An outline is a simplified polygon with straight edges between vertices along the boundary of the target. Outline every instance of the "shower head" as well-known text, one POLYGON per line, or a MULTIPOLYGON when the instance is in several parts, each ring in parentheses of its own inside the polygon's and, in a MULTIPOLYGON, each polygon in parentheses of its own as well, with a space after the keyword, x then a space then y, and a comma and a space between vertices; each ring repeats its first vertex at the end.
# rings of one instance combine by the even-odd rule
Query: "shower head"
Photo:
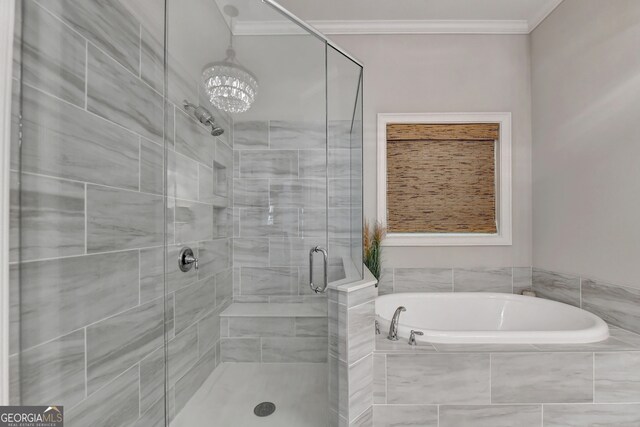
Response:
POLYGON ((185 109, 193 110, 194 115, 202 124, 207 126, 211 126, 211 135, 216 136, 221 136, 225 130, 215 124, 215 119, 211 113, 205 108, 201 106, 196 106, 185 100, 183 101, 185 109))
POLYGON ((209 125, 213 126, 213 124, 215 120, 210 112, 205 108, 201 106, 198 106, 194 111, 195 116, 201 123, 205 125, 209 125))

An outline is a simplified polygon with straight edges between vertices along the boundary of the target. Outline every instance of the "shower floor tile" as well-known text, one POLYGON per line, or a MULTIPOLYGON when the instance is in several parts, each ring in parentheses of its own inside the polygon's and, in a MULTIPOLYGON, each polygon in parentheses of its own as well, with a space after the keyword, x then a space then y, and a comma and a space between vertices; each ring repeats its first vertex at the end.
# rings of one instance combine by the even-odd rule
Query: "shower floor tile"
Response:
POLYGON ((172 423, 171 427, 189 427, 200 426, 223 427, 326 427, 328 422, 328 369, 325 363, 301 363, 279 364, 251 363, 222 363, 213 373, 191 399, 172 423), (255 405, 265 401, 276 403, 275 413, 266 417, 257 417, 253 412, 255 405))

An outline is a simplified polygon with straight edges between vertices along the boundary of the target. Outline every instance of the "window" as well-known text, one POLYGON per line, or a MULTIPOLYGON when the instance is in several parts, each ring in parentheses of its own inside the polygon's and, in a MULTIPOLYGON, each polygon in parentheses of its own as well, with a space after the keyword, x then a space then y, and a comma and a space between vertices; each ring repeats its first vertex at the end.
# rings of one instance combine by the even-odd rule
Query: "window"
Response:
POLYGON ((387 225, 388 234, 384 244, 392 246, 511 245, 511 171, 510 140, 510 113, 430 113, 426 114, 378 114, 378 219, 387 225))

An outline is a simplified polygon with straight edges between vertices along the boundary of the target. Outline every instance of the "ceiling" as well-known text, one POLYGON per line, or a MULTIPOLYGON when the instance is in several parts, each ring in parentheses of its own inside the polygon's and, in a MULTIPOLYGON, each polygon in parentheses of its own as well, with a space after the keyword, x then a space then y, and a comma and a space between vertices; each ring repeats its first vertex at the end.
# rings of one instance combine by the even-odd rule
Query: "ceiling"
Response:
POLYGON ((322 0, 278 0, 280 4, 304 20, 529 20, 535 21, 541 13, 547 10, 550 4, 557 3, 552 0, 322 0))
MULTIPOLYGON (((487 33, 526 34, 533 30, 540 22, 560 4, 562 0, 321 0, 275 0, 286 9, 326 34, 395 34, 412 33, 417 34, 440 33, 487 33)), ((245 33, 286 34, 292 29, 274 24, 274 19, 281 22, 282 18, 272 18, 262 19, 256 14, 245 11, 256 8, 250 0, 215 0, 219 5, 226 3, 243 4, 244 11, 237 20, 239 34, 245 33)))

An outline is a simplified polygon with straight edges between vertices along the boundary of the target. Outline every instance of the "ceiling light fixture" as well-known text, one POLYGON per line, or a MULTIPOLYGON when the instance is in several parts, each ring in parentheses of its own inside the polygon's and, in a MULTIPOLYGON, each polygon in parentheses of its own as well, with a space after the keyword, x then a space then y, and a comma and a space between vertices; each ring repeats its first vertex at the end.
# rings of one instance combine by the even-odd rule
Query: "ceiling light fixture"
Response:
POLYGON ((225 14, 230 17, 229 30, 230 28, 229 43, 224 60, 208 64, 203 71, 202 76, 206 92, 212 105, 221 110, 232 113, 241 113, 247 111, 254 101, 258 90, 258 82, 256 76, 238 62, 233 44, 233 35, 231 30, 233 19, 239 15, 238 8, 227 4, 223 9, 225 14))

